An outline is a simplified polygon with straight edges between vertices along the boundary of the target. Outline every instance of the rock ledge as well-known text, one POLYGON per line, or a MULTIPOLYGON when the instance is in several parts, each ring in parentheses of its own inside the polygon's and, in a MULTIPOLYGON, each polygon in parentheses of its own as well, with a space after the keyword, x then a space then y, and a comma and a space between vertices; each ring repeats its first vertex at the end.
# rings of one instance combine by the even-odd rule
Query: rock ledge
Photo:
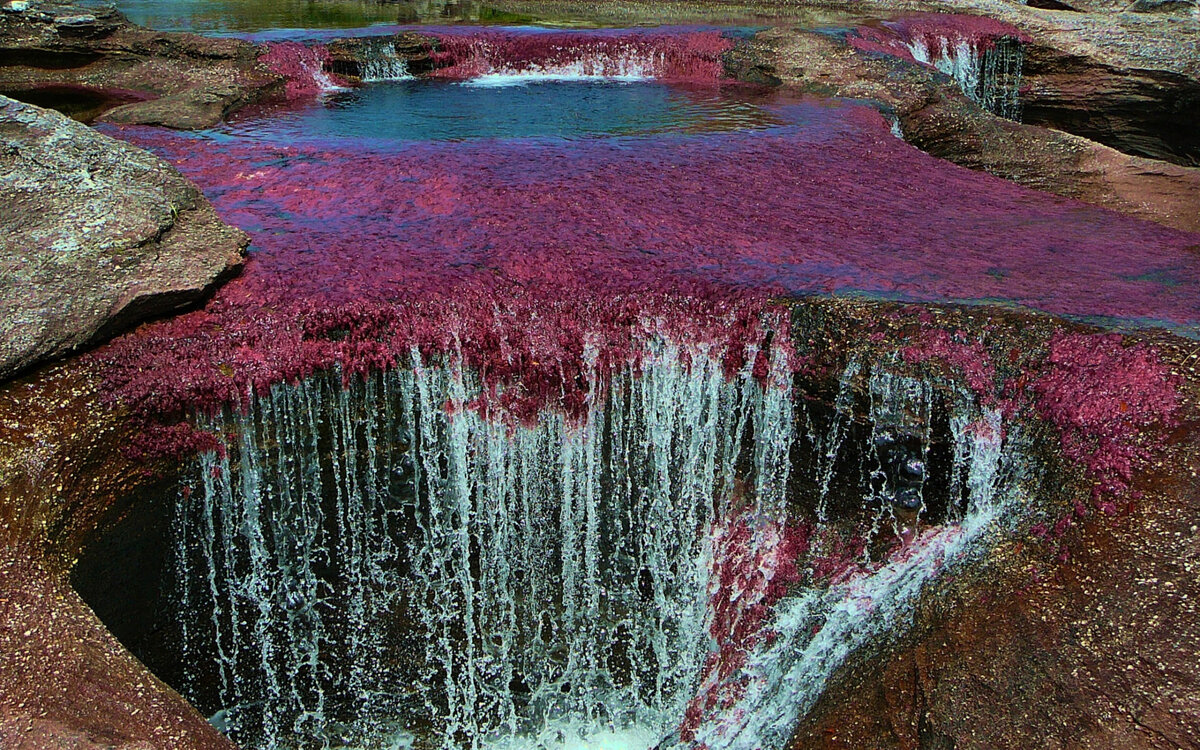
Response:
POLYGON ((120 332, 143 319, 173 312, 198 301, 217 283, 238 270, 248 240, 245 234, 224 224, 196 186, 156 156, 106 136, 54 112, 0 97, 0 322, 0 378, 8 378, 44 360, 59 357, 120 332))

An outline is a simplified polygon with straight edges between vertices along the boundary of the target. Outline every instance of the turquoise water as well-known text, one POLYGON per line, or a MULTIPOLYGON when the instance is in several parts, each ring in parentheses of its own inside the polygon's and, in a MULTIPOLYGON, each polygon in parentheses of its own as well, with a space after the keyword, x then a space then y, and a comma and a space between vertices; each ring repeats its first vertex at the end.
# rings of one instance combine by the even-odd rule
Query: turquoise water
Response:
POLYGON ((480 83, 457 83, 415 80, 381 82, 329 93, 303 104, 249 111, 213 132, 220 135, 248 136, 273 142, 348 140, 355 141, 453 141, 485 138, 548 137, 572 139, 596 136, 716 132, 767 128, 781 123, 779 116, 765 106, 769 94, 742 86, 688 88, 651 81, 627 82, 574 80, 496 79, 480 83))

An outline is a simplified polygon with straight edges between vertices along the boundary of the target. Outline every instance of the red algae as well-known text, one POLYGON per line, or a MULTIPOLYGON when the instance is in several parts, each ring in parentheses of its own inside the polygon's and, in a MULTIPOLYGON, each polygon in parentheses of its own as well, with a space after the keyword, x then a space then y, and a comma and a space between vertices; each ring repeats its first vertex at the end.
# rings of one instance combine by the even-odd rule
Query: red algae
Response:
POLYGON ((986 406, 995 404, 997 374, 989 352, 980 340, 970 340, 965 333, 936 328, 923 328, 917 342, 905 348, 901 353, 908 364, 920 364, 935 362, 942 365, 957 380, 961 380, 986 406))
MULTIPOLYGON (((547 405, 580 415, 595 396, 592 375, 634 365, 653 339, 666 338, 704 348, 730 371, 767 369, 756 357, 770 329, 777 333, 770 349, 780 357, 791 353, 776 297, 853 291, 916 301, 1003 299, 1060 314, 1151 319, 1188 327, 1200 322, 1200 272, 1188 255, 1200 238, 1030 190, 934 159, 891 136, 883 116, 864 106, 794 102, 776 109, 799 124, 756 132, 638 138, 411 143, 370 149, 350 143, 283 145, 233 138, 221 140, 144 128, 109 129, 166 157, 200 185, 226 220, 251 232, 254 244, 243 275, 222 288, 205 309, 124 335, 96 353, 113 396, 150 420, 176 421, 191 411, 216 409, 278 383, 337 368, 347 377, 411 364, 414 351, 424 358, 450 356, 480 375, 485 397, 474 405, 528 421, 547 405)), ((938 339, 912 357, 973 358, 975 351, 938 339)), ((159 439, 147 433, 151 453, 159 439)))
MULTIPOLYGON (((998 408, 1005 416, 1033 412, 1053 425, 1059 434, 1064 457, 1083 468, 1094 483, 1092 496, 1096 508, 1108 516, 1117 513, 1116 497, 1127 494, 1134 471, 1161 452, 1164 433, 1179 424, 1182 407, 1178 379, 1163 362, 1156 348, 1143 343, 1131 343, 1116 333, 1058 333, 1040 350, 1008 353, 1019 372, 1006 380, 999 377, 993 357, 982 339, 969 337, 965 332, 929 327, 927 322, 916 335, 916 341, 901 351, 907 363, 942 368, 944 377, 963 382, 983 405, 998 408)), ((1070 525, 1072 518, 1087 515, 1085 504, 1079 504, 1050 530, 1041 522, 1030 529, 1038 538, 1058 539, 1070 525)))
MULTIPOLYGON (((1008 417, 1023 412, 1033 412, 1056 427, 1065 458, 1084 468, 1094 482, 1093 497, 1096 508, 1109 515, 1117 512, 1115 497, 1127 493, 1134 470, 1160 452, 1162 446, 1154 442, 1179 423, 1181 407, 1178 378, 1172 374, 1153 347, 1140 343, 1129 344, 1123 336, 1113 333, 1057 333, 1046 345, 1046 353, 1010 351, 1009 356, 1020 372, 1006 380, 999 377, 993 357, 982 339, 969 337, 965 332, 928 327, 928 321, 916 334, 916 342, 901 350, 906 363, 940 367, 944 377, 963 382, 983 405, 997 408, 1008 417)), ((1081 503, 1050 532, 1040 523, 1030 529, 1036 537, 1057 539, 1071 523, 1071 515, 1082 518, 1087 512, 1081 503)))
POLYGON ((1032 384, 1038 412, 1058 429, 1065 457, 1085 467, 1095 482, 1093 497, 1098 508, 1107 513, 1115 512, 1111 497, 1128 490, 1134 467, 1151 457, 1161 446, 1153 444, 1151 436, 1161 436, 1161 430, 1177 425, 1181 407, 1177 381, 1153 348, 1143 344, 1126 345, 1122 337, 1115 334, 1059 334, 1050 343, 1047 371, 1032 384))
POLYGON ((751 651, 762 641, 771 639, 773 634, 767 627, 775 606, 791 586, 801 581, 801 571, 796 562, 808 551, 808 538, 813 529, 809 526, 787 526, 775 520, 760 518, 744 509, 714 524, 712 535, 714 550, 709 589, 709 632, 716 645, 702 668, 700 689, 686 708, 679 734, 688 743, 695 739, 695 732, 711 713, 727 710, 742 698, 747 682, 739 673, 751 651))
POLYGON ((675 81, 714 81, 723 75, 722 55, 733 47, 733 41, 715 30, 657 34, 640 32, 606 34, 584 33, 524 33, 513 31, 486 31, 469 34, 434 34, 438 45, 432 56, 435 68, 430 77, 460 80, 491 74, 539 74, 608 77, 641 77, 675 81))
POLYGON ((258 58, 273 72, 285 78, 285 91, 287 99, 295 99, 315 96, 323 92, 338 88, 344 85, 324 69, 330 58, 329 50, 322 44, 307 45, 296 42, 281 42, 267 45, 267 51, 258 58))

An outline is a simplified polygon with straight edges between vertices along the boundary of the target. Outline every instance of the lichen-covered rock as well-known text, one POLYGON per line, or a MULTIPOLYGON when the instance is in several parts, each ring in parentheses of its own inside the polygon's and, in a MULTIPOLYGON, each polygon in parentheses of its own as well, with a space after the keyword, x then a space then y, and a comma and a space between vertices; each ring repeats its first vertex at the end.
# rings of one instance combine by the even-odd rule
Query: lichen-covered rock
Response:
POLYGON ((1129 12, 1142 13, 1192 14, 1197 13, 1197 4, 1195 0, 1135 0, 1128 8, 1129 12))
POLYGON ((152 100, 121 105, 104 113, 104 121, 121 124, 158 125, 183 129, 201 129, 221 120, 230 108, 229 103, 238 97, 236 87, 216 85, 212 86, 198 86, 152 100))
POLYGON ((248 239, 243 233, 222 223, 197 187, 157 157, 89 129, 57 113, 0 97, 0 379, 118 332, 145 318, 176 311, 202 298, 214 284, 238 268, 248 239))

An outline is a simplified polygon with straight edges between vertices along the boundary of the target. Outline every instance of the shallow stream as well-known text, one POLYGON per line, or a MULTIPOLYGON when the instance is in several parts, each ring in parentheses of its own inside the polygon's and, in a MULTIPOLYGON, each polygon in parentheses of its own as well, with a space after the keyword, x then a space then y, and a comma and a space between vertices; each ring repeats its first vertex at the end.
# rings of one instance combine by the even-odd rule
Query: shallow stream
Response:
MULTIPOLYGON (((595 32, 532 62, 500 58, 496 50, 533 49, 528 30, 507 30, 463 51, 452 78, 415 79, 389 55, 363 82, 333 76, 318 43, 271 48, 294 78, 290 100, 245 110, 208 132, 101 126, 162 155, 200 185, 226 221, 249 231, 254 242, 244 274, 220 289, 204 309, 139 329, 101 350, 112 389, 146 412, 187 419, 202 450, 186 475, 165 545, 164 622, 139 656, 247 747, 784 748, 794 719, 856 650, 909 621, 920 593, 948 569, 988 549, 1040 481, 1024 432, 962 383, 906 376, 901 362, 845 362, 819 406, 798 391, 804 364, 780 298, 838 294, 933 302, 1005 302, 1083 319, 1105 318, 1189 328, 1200 321, 1192 237, 937 161, 904 142, 887 116, 867 104, 782 93, 720 79, 720 54, 733 43, 714 30, 595 32)), ((183 432, 172 426, 144 448, 166 451, 183 432)))

